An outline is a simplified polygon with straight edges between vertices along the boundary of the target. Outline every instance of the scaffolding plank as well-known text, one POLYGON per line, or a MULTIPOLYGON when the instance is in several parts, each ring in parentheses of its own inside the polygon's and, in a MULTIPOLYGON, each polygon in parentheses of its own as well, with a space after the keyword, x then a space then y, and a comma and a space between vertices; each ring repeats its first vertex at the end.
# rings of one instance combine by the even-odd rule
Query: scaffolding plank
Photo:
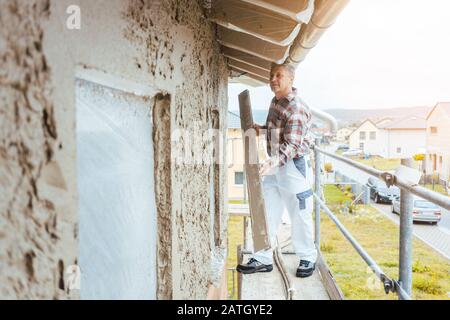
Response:
MULTIPOLYGON (((286 296, 282 278, 278 268, 274 267, 273 271, 269 272, 263 272, 251 274, 240 274, 241 278, 240 297, 243 300, 286 300, 286 296)), ((243 254, 243 261, 246 262, 250 258, 250 254, 243 254)))
POLYGON ((244 157, 245 161, 244 166, 246 174, 252 227, 253 242, 254 250, 257 251, 270 248, 270 242, 268 234, 268 230, 265 205, 263 196, 261 180, 259 173, 259 165, 257 143, 255 130, 253 129, 253 122, 249 92, 250 91, 246 90, 239 94, 239 99, 241 123, 244 145, 244 157))

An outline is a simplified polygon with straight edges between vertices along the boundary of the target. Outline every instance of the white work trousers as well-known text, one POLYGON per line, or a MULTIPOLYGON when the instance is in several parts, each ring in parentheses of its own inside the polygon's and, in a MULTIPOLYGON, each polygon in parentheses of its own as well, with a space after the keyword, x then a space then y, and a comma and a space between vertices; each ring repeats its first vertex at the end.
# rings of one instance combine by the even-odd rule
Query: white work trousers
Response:
POLYGON ((268 231, 272 248, 267 250, 262 250, 253 254, 253 258, 264 264, 273 264, 273 249, 276 245, 276 235, 282 220, 282 215, 285 207, 289 214, 291 222, 291 239, 295 252, 300 259, 312 262, 316 262, 317 254, 313 236, 313 222, 312 217, 313 205, 312 186, 313 178, 311 161, 309 155, 306 155, 301 158, 291 160, 281 167, 276 169, 274 174, 264 176, 262 184, 267 216, 268 231))

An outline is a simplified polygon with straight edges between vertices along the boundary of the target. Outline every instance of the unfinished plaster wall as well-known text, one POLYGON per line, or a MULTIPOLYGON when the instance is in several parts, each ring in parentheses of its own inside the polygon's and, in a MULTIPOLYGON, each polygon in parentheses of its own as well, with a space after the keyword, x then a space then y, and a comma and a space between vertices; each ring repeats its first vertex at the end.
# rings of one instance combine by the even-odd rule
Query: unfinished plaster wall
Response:
MULTIPOLYGON (((218 108, 222 129, 226 120, 227 70, 214 37, 214 31, 204 16, 199 1, 101 0, 5 0, 0 2, 0 198, 0 298, 58 298, 77 297, 77 290, 70 291, 67 287, 67 267, 77 263, 78 252, 77 235, 77 210, 75 106, 75 78, 81 78, 131 92, 138 91, 150 96, 160 93, 170 96, 171 130, 188 129, 194 122, 199 128, 207 130, 212 127, 210 108, 218 108), (66 10, 69 5, 78 5, 81 10, 81 29, 69 30, 66 26, 67 15, 66 10)), ((211 256, 215 249, 210 240, 213 232, 210 223, 210 184, 212 171, 210 165, 177 163, 170 166, 172 248, 170 255, 172 294, 165 296, 178 299, 205 298, 210 281, 211 256)), ((213 157, 209 142, 199 142, 188 146, 193 156, 213 157)), ((181 140, 172 142, 172 148, 165 152, 181 151, 187 147, 181 140)), ((225 181, 223 169, 220 180, 225 181)), ((223 222, 220 234, 225 232, 223 222)), ((223 196, 220 205, 223 212, 223 196)))
POLYGON ((68 192, 75 190, 73 184, 64 176, 59 154, 65 152, 68 146, 61 134, 62 128, 56 116, 57 105, 53 95, 54 86, 51 72, 52 66, 45 54, 43 39, 45 35, 44 22, 48 20, 51 13, 49 1, 0 1, 0 185, 0 298, 59 298, 65 296, 65 268, 77 262, 76 238, 77 227, 74 208, 68 192))

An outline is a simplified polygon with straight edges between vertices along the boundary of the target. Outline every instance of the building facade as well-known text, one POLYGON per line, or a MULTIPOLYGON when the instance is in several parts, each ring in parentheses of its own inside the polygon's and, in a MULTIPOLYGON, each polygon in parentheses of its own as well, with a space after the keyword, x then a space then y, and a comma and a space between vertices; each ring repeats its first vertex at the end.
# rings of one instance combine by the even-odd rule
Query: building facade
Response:
POLYGON ((426 141, 426 120, 416 116, 410 116, 399 119, 384 119, 376 123, 370 120, 363 121, 360 126, 351 133, 349 139, 351 148, 361 149, 365 154, 380 156, 386 158, 409 158, 416 154, 425 151, 426 141))
POLYGON ((426 131, 427 147, 426 171, 429 175, 437 173, 441 181, 449 183, 450 178, 450 102, 442 102, 437 104, 430 112, 427 117, 427 127, 426 131))
POLYGON ((193 143, 186 143, 187 136, 174 136, 175 132, 216 129, 225 140, 228 70, 211 25, 205 17, 202 6, 196 1, 146 1, 126 0, 90 1, 84 0, 66 1, 34 0, 20 1, 0 1, 0 110, 1 141, 0 150, 1 199, 0 204, 0 299, 128 298, 145 299, 201 299, 218 296, 225 272, 223 252, 226 245, 226 174, 223 165, 214 166, 213 157, 225 157, 225 150, 213 149, 210 142, 189 137, 193 143), (201 161, 185 161, 189 156, 201 156, 201 161), (171 161, 174 154, 179 156, 177 161, 171 161))
POLYGON ((341 142, 348 142, 349 140, 350 135, 354 130, 354 128, 351 128, 345 127, 338 130, 337 129, 336 136, 336 141, 341 142))

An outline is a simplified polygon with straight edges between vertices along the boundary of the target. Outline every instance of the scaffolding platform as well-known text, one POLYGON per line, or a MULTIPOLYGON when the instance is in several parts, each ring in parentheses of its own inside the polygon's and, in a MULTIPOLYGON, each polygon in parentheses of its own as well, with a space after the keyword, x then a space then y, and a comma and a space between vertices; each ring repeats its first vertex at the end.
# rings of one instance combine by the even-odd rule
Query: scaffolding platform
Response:
MULTIPOLYGON (((290 223, 283 223, 278 233, 279 249, 279 259, 281 263, 274 263, 274 268, 272 272, 263 272, 251 274, 238 274, 239 300, 342 300, 343 296, 332 276, 331 272, 322 257, 320 253, 316 265, 316 269, 311 277, 303 278, 299 278, 295 276, 296 271, 299 261, 290 243, 290 223)), ((252 245, 251 240, 250 228, 246 227, 245 247, 239 250, 238 257, 239 263, 246 262, 250 258, 252 245)))

